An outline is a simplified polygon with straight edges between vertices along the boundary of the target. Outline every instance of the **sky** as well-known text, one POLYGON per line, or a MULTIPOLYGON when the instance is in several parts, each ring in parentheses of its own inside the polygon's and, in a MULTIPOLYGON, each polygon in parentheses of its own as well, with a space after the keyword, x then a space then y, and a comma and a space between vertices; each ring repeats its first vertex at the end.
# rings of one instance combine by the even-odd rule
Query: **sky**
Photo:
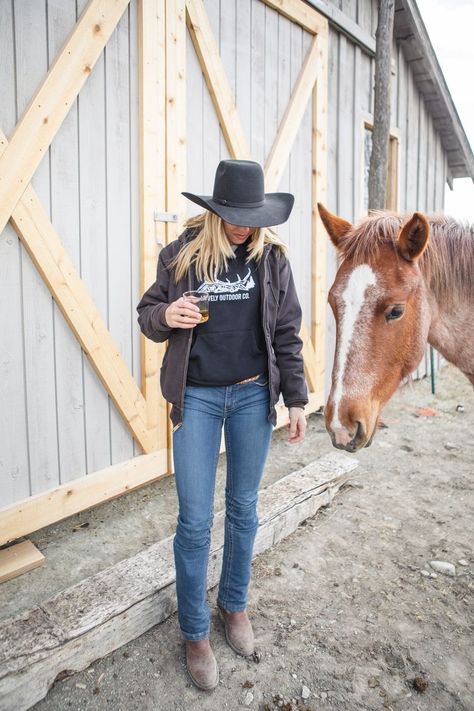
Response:
MULTIPOLYGON (((471 146, 474 150, 474 42, 473 38, 474 18, 474 0, 417 0, 418 6, 458 113, 471 146)), ((446 184, 445 201, 445 212, 455 217, 474 222, 474 184, 470 178, 454 180, 454 188, 452 192, 446 184)))

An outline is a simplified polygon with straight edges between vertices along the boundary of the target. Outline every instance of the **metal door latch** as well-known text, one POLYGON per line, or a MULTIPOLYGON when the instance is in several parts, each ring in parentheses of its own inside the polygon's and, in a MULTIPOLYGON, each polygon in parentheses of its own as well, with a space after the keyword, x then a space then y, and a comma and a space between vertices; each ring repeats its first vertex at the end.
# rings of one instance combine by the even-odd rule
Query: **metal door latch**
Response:
POLYGON ((169 212, 162 212, 155 210, 154 213, 154 222, 178 222, 178 214, 169 212))

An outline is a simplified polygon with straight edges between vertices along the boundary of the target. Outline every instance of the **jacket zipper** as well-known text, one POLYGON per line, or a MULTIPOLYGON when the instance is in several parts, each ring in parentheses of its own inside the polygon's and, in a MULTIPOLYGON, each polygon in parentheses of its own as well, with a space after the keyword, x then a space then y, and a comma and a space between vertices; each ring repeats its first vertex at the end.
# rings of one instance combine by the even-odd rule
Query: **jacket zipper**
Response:
POLYGON ((263 283, 262 314, 262 318, 265 341, 267 346, 268 370, 268 379, 270 399, 270 405, 272 409, 275 405, 272 401, 272 390, 271 367, 271 353, 272 345, 270 339, 269 328, 267 314, 268 286, 267 288, 267 260, 270 250, 267 249, 263 257, 264 260, 263 265, 263 283))
MULTIPOLYGON (((192 340, 193 329, 189 329, 189 333, 186 356, 185 358, 183 376, 183 382, 181 396, 180 406, 181 416, 181 420, 178 424, 173 427, 173 432, 175 432, 181 427, 182 423, 182 419, 184 407, 184 402, 186 385, 187 367, 188 369, 189 358, 192 340)), ((191 291, 192 289, 191 270, 191 266, 188 272, 188 290, 191 291)))

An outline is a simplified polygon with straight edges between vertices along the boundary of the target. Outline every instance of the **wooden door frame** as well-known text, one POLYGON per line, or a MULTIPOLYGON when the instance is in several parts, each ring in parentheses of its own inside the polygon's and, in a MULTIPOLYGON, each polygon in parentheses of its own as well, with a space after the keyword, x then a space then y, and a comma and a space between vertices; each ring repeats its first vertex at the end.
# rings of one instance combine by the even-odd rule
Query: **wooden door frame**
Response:
MULTIPOLYGON (((140 391, 95 305, 29 182, 127 7, 129 0, 90 0, 9 140, 0 132, 0 232, 9 219, 112 400, 144 453, 124 462, 84 476, 0 510, 0 545, 170 474, 170 440, 166 404, 159 390, 159 370, 165 347, 141 338, 142 385, 140 391)), ((139 0, 140 161, 140 201, 141 287, 143 292, 154 280, 159 248, 176 238, 184 222, 185 214, 181 190, 185 182, 186 160, 186 27, 187 23, 231 157, 251 158, 248 146, 202 0, 139 0), (177 222, 155 222, 154 214, 157 209, 178 214, 177 222)), ((311 326, 302 328, 303 353, 310 394, 309 413, 322 406, 324 393, 324 361, 326 241, 315 203, 326 200, 326 142, 328 21, 301 0, 261 0, 314 35, 265 166, 266 189, 276 190, 307 104, 312 102, 312 163, 311 326)), ((286 408, 278 408, 278 427, 287 421, 286 408)))

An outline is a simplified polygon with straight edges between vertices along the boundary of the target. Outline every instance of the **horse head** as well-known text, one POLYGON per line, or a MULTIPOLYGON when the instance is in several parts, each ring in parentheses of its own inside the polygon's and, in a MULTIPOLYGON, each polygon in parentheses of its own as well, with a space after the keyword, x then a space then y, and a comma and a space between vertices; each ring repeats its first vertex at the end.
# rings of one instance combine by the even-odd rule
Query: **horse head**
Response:
POLYGON ((335 447, 352 452, 364 446, 369 446, 374 436, 380 411, 400 384, 417 366, 425 349, 430 321, 428 297, 418 262, 428 243, 430 232, 428 221, 422 214, 416 212, 405 223, 399 218, 378 214, 369 217, 356 227, 318 204, 319 212, 331 240, 338 251, 340 263, 334 282, 330 289, 328 299, 336 321, 336 344, 331 389, 325 410, 326 426, 335 447))

